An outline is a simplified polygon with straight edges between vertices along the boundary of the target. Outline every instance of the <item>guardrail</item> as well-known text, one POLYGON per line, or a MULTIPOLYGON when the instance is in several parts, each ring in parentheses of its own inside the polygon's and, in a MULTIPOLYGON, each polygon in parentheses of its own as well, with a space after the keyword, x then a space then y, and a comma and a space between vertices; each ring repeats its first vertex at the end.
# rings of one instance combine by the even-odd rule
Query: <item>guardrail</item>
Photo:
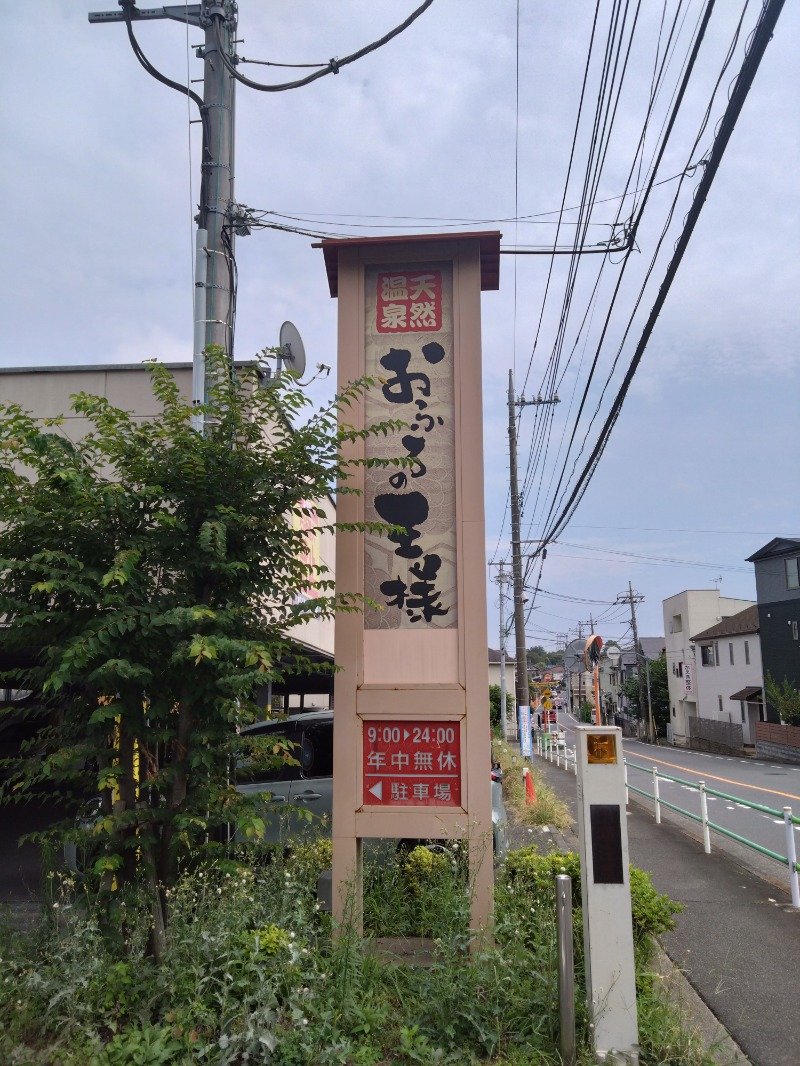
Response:
POLYGON ((565 743, 553 742, 553 738, 559 734, 543 733, 536 733, 536 751, 538 755, 561 767, 562 756, 564 763, 564 769, 572 769, 577 776, 577 760, 575 747, 568 747, 565 743))
POLYGON ((791 807, 786 806, 781 811, 707 787, 703 780, 694 782, 664 774, 655 767, 650 768, 624 759, 627 803, 629 790, 654 800, 656 824, 661 824, 661 808, 666 807, 702 824, 704 849, 707 854, 711 851, 710 833, 712 829, 788 867, 790 888, 793 906, 800 907, 800 882, 797 877, 800 866, 797 859, 793 825, 800 825, 800 818, 794 815, 791 807), (731 801, 739 805, 783 820, 785 826, 787 854, 783 855, 746 838, 725 827, 713 822, 708 818, 707 795, 731 801), (700 816, 660 797, 659 780, 671 781, 698 792, 700 797, 700 816), (653 793, 630 784, 628 780, 628 766, 646 773, 652 773, 653 793))

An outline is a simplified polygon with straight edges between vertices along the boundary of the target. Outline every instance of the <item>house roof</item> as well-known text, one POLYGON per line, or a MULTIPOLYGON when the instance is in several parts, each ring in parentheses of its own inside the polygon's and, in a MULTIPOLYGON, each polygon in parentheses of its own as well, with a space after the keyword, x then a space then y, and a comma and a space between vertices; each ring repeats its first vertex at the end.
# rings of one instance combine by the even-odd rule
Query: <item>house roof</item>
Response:
MULTIPOLYGON (((648 660, 653 661, 660 657, 666 646, 664 637, 659 636, 657 637, 640 637, 639 641, 643 654, 648 660)), ((621 664, 625 666, 635 665, 637 660, 636 652, 632 646, 628 648, 622 649, 621 664)))
POLYGON ((776 537, 752 555, 745 560, 749 562, 759 561, 768 558, 777 557, 788 554, 795 554, 800 552, 800 539, 796 538, 788 538, 776 537))
POLYGON ((342 238, 326 239, 319 243, 312 244, 312 248, 322 248, 331 297, 336 297, 338 293, 338 258, 340 249, 346 247, 363 247, 389 245, 400 243, 406 244, 474 240, 479 240, 480 256, 481 290, 495 290, 499 288, 499 260, 501 235, 499 231, 481 231, 475 232, 399 235, 363 238, 342 238))
MULTIPOLYGON (((488 650, 488 660, 489 664, 499 664, 500 660, 500 651, 497 649, 490 648, 488 650)), ((505 660, 507 665, 516 663, 515 656, 506 653, 505 660)))
POLYGON ((727 636, 739 635, 749 633, 757 633, 759 630, 758 605, 752 605, 744 610, 723 619, 719 622, 703 631, 689 638, 693 642, 727 636))
POLYGON ((763 699, 763 691, 761 687, 757 686, 748 686, 729 696, 730 699, 737 700, 750 701, 756 696, 763 699))

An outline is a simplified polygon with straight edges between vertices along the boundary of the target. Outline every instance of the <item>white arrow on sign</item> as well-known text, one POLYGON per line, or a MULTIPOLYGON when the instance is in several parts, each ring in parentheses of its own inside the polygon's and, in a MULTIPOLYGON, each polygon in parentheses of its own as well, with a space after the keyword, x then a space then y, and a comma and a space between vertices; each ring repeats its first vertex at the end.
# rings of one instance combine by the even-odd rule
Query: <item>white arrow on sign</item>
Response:
POLYGON ((408 739, 409 738, 411 734, 408 730, 404 728, 404 739, 408 739))
POLYGON ((379 800, 382 800, 382 786, 383 782, 379 780, 374 786, 370 787, 368 791, 373 795, 379 800))

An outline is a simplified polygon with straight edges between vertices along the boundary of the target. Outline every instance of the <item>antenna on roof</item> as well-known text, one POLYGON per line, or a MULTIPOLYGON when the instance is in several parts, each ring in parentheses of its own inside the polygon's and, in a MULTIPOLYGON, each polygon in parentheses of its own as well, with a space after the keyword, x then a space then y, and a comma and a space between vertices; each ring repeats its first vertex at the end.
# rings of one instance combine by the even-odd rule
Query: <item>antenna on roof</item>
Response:
POLYGON ((721 574, 717 577, 710 580, 715 584, 717 591, 719 591, 720 586, 723 579, 721 574))

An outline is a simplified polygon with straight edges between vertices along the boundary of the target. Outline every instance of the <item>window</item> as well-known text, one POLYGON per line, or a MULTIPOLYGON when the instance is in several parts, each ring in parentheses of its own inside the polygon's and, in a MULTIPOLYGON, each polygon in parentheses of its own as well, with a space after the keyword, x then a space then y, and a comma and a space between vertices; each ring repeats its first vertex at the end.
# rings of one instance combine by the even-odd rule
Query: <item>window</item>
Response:
POLYGON ((714 666, 714 650, 713 645, 701 645, 701 664, 704 666, 714 666))
POLYGON ((743 700, 740 700, 741 721, 744 723, 746 722, 746 718, 745 703, 743 700))
POLYGON ((300 768, 297 764, 301 746, 301 734, 289 724, 276 722, 266 725, 257 725, 245 731, 245 735, 257 737, 265 737, 285 738, 289 743, 292 763, 283 762, 276 766, 266 754, 270 746, 263 748, 266 765, 260 764, 258 759, 247 759, 240 763, 236 770, 237 783, 261 783, 290 781, 300 777, 300 768))
POLYGON ((678 633, 682 632, 682 616, 679 614, 673 616, 671 626, 671 633, 678 633))
POLYGON ((721 695, 718 695, 718 702, 719 712, 721 716, 723 712, 723 699, 721 695))
POLYGON ((749 641, 745 640, 744 643, 745 665, 750 665, 750 658, 749 641))
POLYGON ((714 651, 715 665, 718 666, 720 665, 719 646, 718 642, 714 642, 714 651))
POLYGON ((734 660, 734 646, 732 642, 729 642, 729 655, 730 665, 735 665, 734 660))
POLYGON ((682 661, 677 664, 677 674, 679 677, 683 677, 683 663, 682 661))
POLYGON ((796 589, 800 588, 800 557, 794 557, 785 560, 785 565, 786 585, 787 589, 796 589))

